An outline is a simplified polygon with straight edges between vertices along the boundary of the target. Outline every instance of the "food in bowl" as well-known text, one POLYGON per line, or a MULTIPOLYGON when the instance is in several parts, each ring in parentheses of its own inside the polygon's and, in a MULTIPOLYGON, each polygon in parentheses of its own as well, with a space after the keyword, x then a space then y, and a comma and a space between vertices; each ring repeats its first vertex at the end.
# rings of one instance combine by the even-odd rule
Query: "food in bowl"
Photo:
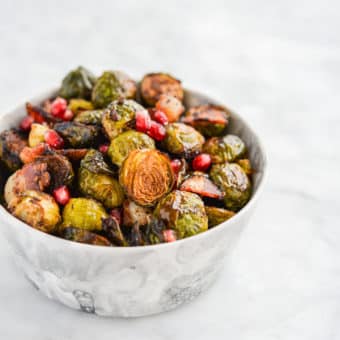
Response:
POLYGON ((0 133, 1 191, 0 200, 10 213, 35 229, 72 241, 94 245, 119 247, 151 245, 174 241, 196 235, 216 226, 231 218, 248 203, 252 192, 252 166, 247 153, 247 144, 238 136, 228 133, 228 127, 234 116, 227 108, 208 103, 189 107, 184 106, 184 91, 180 81, 167 73, 154 73, 145 75, 139 85, 123 72, 107 71, 97 78, 83 66, 68 73, 63 80, 57 96, 45 100, 39 106, 26 103, 27 114, 19 125, 0 133))

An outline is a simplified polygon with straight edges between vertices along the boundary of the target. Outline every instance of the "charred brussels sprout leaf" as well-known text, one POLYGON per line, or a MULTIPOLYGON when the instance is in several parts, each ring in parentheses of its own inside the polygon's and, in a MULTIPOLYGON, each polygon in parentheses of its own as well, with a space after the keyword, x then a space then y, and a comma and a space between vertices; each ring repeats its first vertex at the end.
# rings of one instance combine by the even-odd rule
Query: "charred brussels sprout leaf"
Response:
POLYGON ((163 232, 165 229, 165 225, 163 221, 159 219, 155 218, 152 218, 150 222, 147 226, 144 235, 145 233, 145 239, 148 244, 157 244, 162 243, 165 241, 163 232))
POLYGON ((67 204, 64 208, 63 214, 63 218, 62 229, 67 227, 71 227, 93 231, 102 231, 102 220, 109 217, 104 208, 100 203, 92 199, 84 198, 72 198, 67 204))
POLYGON ((123 203, 124 195, 123 190, 118 181, 112 176, 112 172, 104 161, 101 153, 95 150, 90 150, 82 161, 79 171, 79 188, 82 194, 93 198, 103 203, 105 207, 110 208, 118 207, 123 203))
POLYGON ((27 141, 20 133, 13 129, 4 131, 0 135, 0 167, 2 162, 8 171, 13 172, 20 168, 22 164, 19 156, 21 151, 27 146, 27 141))
POLYGON ((123 131, 131 129, 134 125, 135 121, 135 115, 137 111, 141 111, 145 110, 142 106, 133 100, 122 100, 120 101, 116 101, 111 103, 105 111, 102 120, 102 124, 104 128, 107 135, 111 140, 123 131))
POLYGON ((192 126, 205 136, 209 137, 216 136, 220 136, 224 134, 227 126, 229 122, 230 112, 225 108, 218 106, 209 104, 207 105, 202 105, 193 107, 188 110, 185 115, 183 122, 192 126))
POLYGON ((75 117, 74 122, 83 123, 81 124, 90 125, 101 125, 101 123, 104 111, 102 110, 86 110, 88 111, 83 111, 81 112, 75 117))
POLYGON ((154 140, 147 135, 143 133, 134 130, 130 130, 122 133, 115 137, 111 142, 108 152, 108 154, 111 159, 112 163, 120 167, 125 159, 130 153, 131 151, 139 149, 155 149, 155 144, 154 140))
POLYGON ((145 104, 149 106, 154 106, 159 99, 162 94, 170 95, 176 97, 182 102, 184 96, 184 92, 180 81, 168 74, 162 73, 151 73, 146 75, 145 75, 141 82, 140 90, 142 98, 145 104))
POLYGON ((208 219, 204 208, 204 204, 200 197, 193 193, 183 191, 175 190, 162 199, 157 206, 154 213, 155 217, 162 220, 165 224, 166 228, 175 230, 179 238, 183 238, 195 235, 208 229, 208 219))
POLYGON ((166 126, 166 137, 162 142, 162 146, 170 153, 178 156, 182 156, 186 158, 191 158, 201 151, 204 141, 204 137, 197 131, 193 128, 189 126, 182 123, 173 123, 166 126))
POLYGON ((90 231, 82 229, 70 227, 67 227, 62 231, 61 236, 66 239, 71 241, 88 244, 94 245, 105 246, 110 246, 112 245, 110 241, 106 238, 90 231))
POLYGON ((108 105, 113 101, 120 99, 130 99, 135 98, 136 92, 136 85, 134 81, 128 77, 125 73, 116 71, 106 71, 99 77, 96 83, 92 92, 92 101, 96 108, 104 108, 108 105))
POLYGON ((71 99, 69 103, 68 108, 76 115, 83 111, 88 110, 92 110, 94 109, 93 104, 89 101, 82 99, 71 99))
POLYGON ((68 73, 64 79, 63 79, 61 87, 59 91, 59 95, 66 99, 77 98, 90 99, 92 90, 96 79, 92 73, 83 67, 81 66, 76 69, 68 73))
POLYGON ((140 226, 144 226, 148 224, 151 220, 152 212, 150 208, 144 207, 138 205, 134 202, 130 200, 125 200, 123 206, 123 216, 124 226, 131 227, 136 224, 140 226))
POLYGON ((135 150, 130 153, 123 163, 120 172, 119 180, 124 189, 127 196, 141 206, 152 206, 166 194, 170 191, 174 183, 174 176, 169 159, 167 156, 157 150, 149 149, 145 149, 141 150, 135 150))
POLYGON ((204 144, 203 149, 204 152, 210 154, 213 163, 217 163, 232 162, 242 157, 246 152, 246 147, 243 141, 237 136, 230 134, 220 138, 216 137, 211 138, 204 144))
POLYGON ((107 238, 111 241, 113 245, 120 246, 128 246, 128 244, 118 222, 115 218, 112 218, 111 216, 104 219, 102 224, 103 232, 107 238))
POLYGON ((210 206, 206 206, 205 209, 208 219, 209 228, 216 226, 220 224, 229 219, 235 215, 235 212, 221 208, 210 206))
POLYGON ((100 129, 98 127, 90 125, 86 125, 75 122, 64 122, 55 124, 54 128, 63 138, 67 144, 69 146, 73 148, 81 148, 93 146, 98 144, 98 138, 100 129))
POLYGON ((12 214, 21 220, 30 225, 34 228, 42 231, 48 233, 52 232, 60 221, 61 219, 59 211, 59 207, 55 201, 54 201, 53 197, 45 193, 39 191, 29 190, 21 193, 16 202, 15 205, 11 206, 10 210, 12 214))
POLYGON ((242 168, 238 164, 234 163, 226 163, 224 164, 214 164, 210 172, 210 175, 215 184, 224 192, 224 203, 227 209, 234 211, 236 211, 240 209, 247 203, 250 198, 251 192, 251 183, 248 177, 242 168))

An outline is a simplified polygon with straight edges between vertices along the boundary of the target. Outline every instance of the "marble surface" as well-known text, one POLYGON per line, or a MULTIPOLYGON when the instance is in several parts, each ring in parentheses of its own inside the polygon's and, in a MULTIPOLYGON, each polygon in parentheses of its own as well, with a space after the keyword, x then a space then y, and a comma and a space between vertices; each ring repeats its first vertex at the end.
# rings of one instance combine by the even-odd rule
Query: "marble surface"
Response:
POLYGON ((32 288, 13 264, 8 246, 0 233, 0 339, 64 340, 93 339, 184 339, 295 340, 335 340, 340 338, 340 205, 338 197, 340 190, 339 170, 340 164, 340 118, 338 95, 340 74, 339 3, 335 1, 203 1, 174 1, 161 4, 153 1, 31 1, 5 1, 1 3, 0 20, 0 113, 57 82, 69 68, 82 64, 96 71, 113 68, 124 69, 137 76, 151 70, 167 70, 184 80, 184 84, 220 99, 243 115, 253 126, 266 144, 270 162, 268 184, 259 207, 228 265, 210 291, 189 305, 163 315, 131 320, 99 318, 71 310, 48 300, 32 288))

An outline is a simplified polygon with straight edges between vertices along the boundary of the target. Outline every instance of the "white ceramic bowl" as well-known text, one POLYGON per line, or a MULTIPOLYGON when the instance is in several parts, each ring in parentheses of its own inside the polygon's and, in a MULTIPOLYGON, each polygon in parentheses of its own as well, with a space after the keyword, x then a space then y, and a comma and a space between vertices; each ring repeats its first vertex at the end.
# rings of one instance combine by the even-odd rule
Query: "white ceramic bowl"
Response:
MULTIPOLYGON (((237 114, 233 113, 229 131, 241 137, 246 143, 253 166, 256 171, 253 177, 253 195, 247 205, 231 219, 216 227, 198 235, 171 243, 149 246, 122 248, 101 247, 67 241, 35 230, 11 215, 1 206, 0 211, 1 228, 13 249, 15 258, 25 275, 43 294, 72 308, 106 316, 135 317, 158 313, 170 310, 197 297, 213 283, 222 266, 225 256, 229 255, 246 225, 252 213, 263 186, 266 165, 266 161, 263 148, 258 138, 248 125, 237 114)), ((16 126, 25 113, 23 104, 16 109, 0 117, 0 131, 16 126)), ((208 102, 220 104, 200 94, 192 91, 186 91, 186 105, 191 106, 208 102)), ((56 93, 52 90, 35 97, 31 102, 38 103, 56 93)))

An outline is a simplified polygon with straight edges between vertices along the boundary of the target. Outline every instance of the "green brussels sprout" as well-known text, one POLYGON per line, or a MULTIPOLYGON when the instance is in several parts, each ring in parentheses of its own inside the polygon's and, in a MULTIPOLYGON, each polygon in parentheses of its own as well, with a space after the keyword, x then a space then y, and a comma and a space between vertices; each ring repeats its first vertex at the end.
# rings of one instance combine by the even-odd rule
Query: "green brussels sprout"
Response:
POLYGON ((206 105, 201 105, 192 107, 186 112, 185 116, 182 121, 187 124, 192 126, 205 136, 209 137, 216 136, 222 136, 225 132, 228 125, 230 116, 230 112, 225 108, 217 105, 208 104, 206 105))
POLYGON ((210 206, 206 206, 205 209, 206 213, 208 217, 208 222, 209 228, 211 228, 220 224, 229 219, 235 215, 235 212, 221 208, 210 206))
POLYGON ((162 94, 170 95, 176 97, 182 102, 184 96, 184 92, 180 81, 168 74, 162 73, 151 73, 144 76, 141 82, 140 89, 143 102, 149 106, 154 106, 159 99, 162 94))
POLYGON ((203 152, 210 154, 213 163, 217 163, 232 162, 242 157, 246 152, 246 147, 244 142, 237 136, 229 134, 223 137, 217 138, 219 137, 213 137, 206 141, 203 147, 203 152))
POLYGON ((128 197, 139 205, 144 206, 153 206, 165 195, 170 191, 174 184, 174 174, 168 157, 164 154, 157 150, 151 149, 143 149, 141 150, 133 150, 125 160, 120 168, 119 181, 128 197))
POLYGON ((193 158, 196 154, 201 152, 204 141, 204 137, 197 131, 192 127, 182 123, 173 123, 166 126, 166 137, 162 142, 162 146, 170 153, 178 156, 182 156, 185 158, 193 158))
POLYGON ((92 94, 92 102, 96 108, 104 108, 108 105, 113 101, 120 99, 131 99, 135 98, 137 89, 136 84, 133 80, 128 77, 125 73, 117 71, 105 71, 98 79, 93 89, 92 94))
POLYGON ((59 93, 60 96, 66 99, 77 98, 89 99, 91 97, 91 93, 96 80, 95 76, 89 71, 80 65, 78 68, 69 72, 63 80, 59 93))
POLYGON ((108 152, 109 157, 111 158, 112 163, 120 167, 125 159, 130 153, 132 151, 138 149, 155 149, 155 143, 153 139, 147 135, 143 133, 134 130, 130 130, 122 133, 112 139, 108 152))
POLYGON ((152 245, 162 243, 165 241, 164 235, 165 225, 163 221, 159 219, 153 217, 147 225, 144 234, 144 238, 147 243, 152 245))
POLYGON ((65 239, 81 243, 96 245, 103 246, 110 246, 112 245, 110 241, 106 238, 105 237, 92 232, 87 230, 76 228, 70 227, 68 227, 63 230, 62 231, 61 236, 65 239))
POLYGON ((104 110, 88 110, 78 113, 74 120, 72 121, 87 125, 101 125, 102 118, 104 113, 104 110))
POLYGON ((55 201, 52 196, 42 192, 33 190, 28 190, 21 193, 17 200, 15 204, 11 206, 10 212, 15 216, 21 220, 28 224, 34 228, 44 232, 49 233, 53 231, 60 221, 61 219, 58 205, 55 201))
POLYGON ((0 167, 2 162, 5 168, 11 172, 13 172, 17 170, 21 167, 22 163, 19 156, 21 151, 27 146, 27 141, 20 133, 13 129, 4 131, 0 135, 0 167))
POLYGON ((107 135, 111 140, 123 131, 131 129, 135 123, 135 115, 137 111, 145 111, 145 109, 139 104, 133 100, 121 100, 112 102, 105 111, 102 120, 102 124, 107 135))
POLYGON ((196 194, 184 191, 174 190, 159 202, 154 212, 155 217, 162 220, 165 224, 166 228, 175 230, 179 239, 195 235, 208 229, 208 219, 204 208, 204 204, 201 198, 196 194))
POLYGON ((144 226, 148 224, 151 220, 152 212, 150 208, 140 206, 131 200, 125 200, 123 204, 123 218, 124 226, 131 227, 136 224, 140 226, 144 226))
POLYGON ((117 180, 112 176, 112 172, 104 161, 102 154, 98 151, 94 150, 90 150, 82 161, 79 170, 79 189, 82 194, 93 198, 101 202, 105 207, 110 208, 118 207, 123 203, 124 193, 122 188, 117 180))
POLYGON ((67 227, 71 227, 76 228, 83 229, 91 231, 102 231, 102 220, 109 217, 102 204, 92 199, 86 198, 73 198, 65 205, 62 216, 63 218, 63 222, 61 227, 61 231, 62 230, 67 227))
POLYGON ((250 198, 251 194, 251 183, 248 177, 242 168, 238 164, 234 163, 227 163, 223 164, 217 164, 213 165, 210 171, 210 176, 214 182, 224 193, 224 203, 226 208, 231 210, 236 211, 240 209, 247 203, 250 198))
POLYGON ((69 109, 75 114, 77 115, 79 113, 86 110, 92 110, 94 109, 93 104, 89 101, 82 99, 71 99, 69 103, 68 108, 69 109))
POLYGON ((98 144, 98 138, 100 130, 98 126, 86 125, 75 122, 64 122, 62 123, 58 123, 54 125, 54 129, 62 136, 67 145, 73 148, 80 148, 89 147, 98 144))

